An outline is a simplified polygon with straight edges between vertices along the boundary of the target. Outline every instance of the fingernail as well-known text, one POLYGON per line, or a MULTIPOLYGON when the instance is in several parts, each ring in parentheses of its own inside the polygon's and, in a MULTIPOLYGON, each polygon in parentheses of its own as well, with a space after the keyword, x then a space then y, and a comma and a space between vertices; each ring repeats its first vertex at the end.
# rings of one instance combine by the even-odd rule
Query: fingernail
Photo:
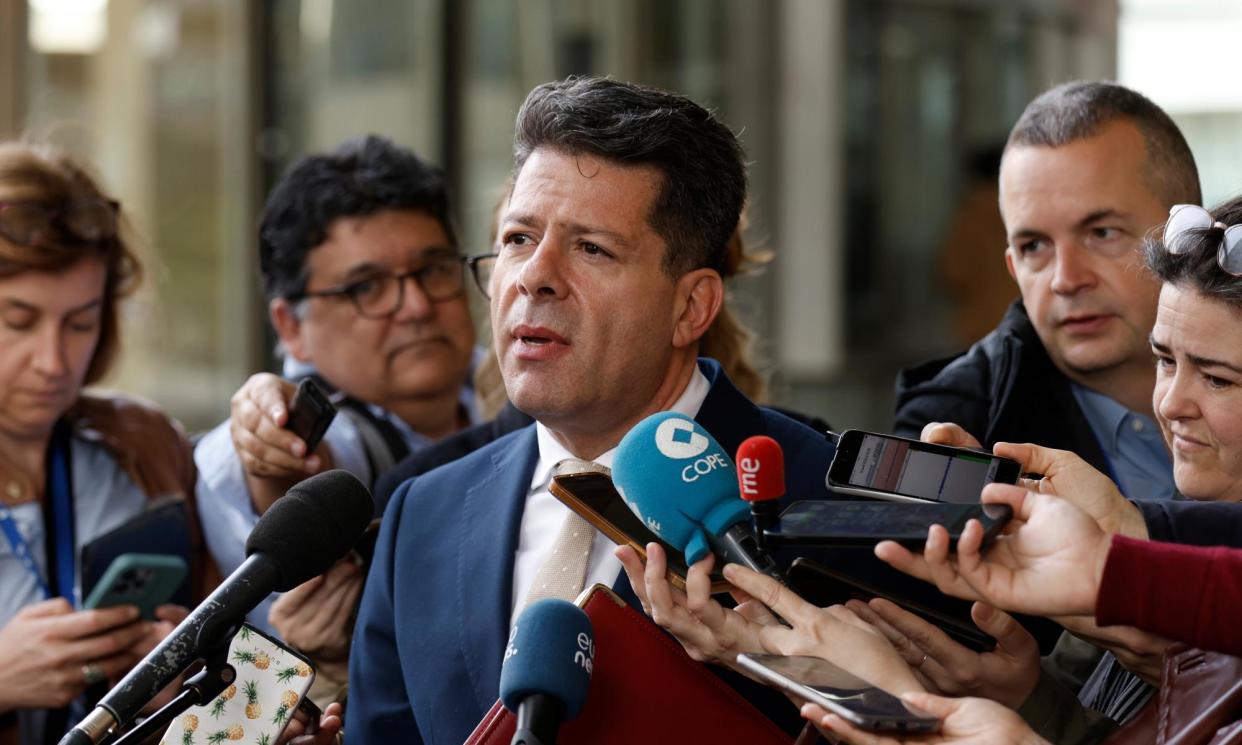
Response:
POLYGON ((318 456, 313 456, 306 460, 306 464, 309 470, 316 471, 320 468, 320 460, 318 456))
POLYGON ((127 618, 132 619, 137 619, 140 615, 140 609, 136 606, 129 606, 126 614, 127 618))
POLYGON ((305 453, 306 448, 304 442, 300 440, 295 440, 290 446, 291 453, 296 457, 302 457, 305 453))

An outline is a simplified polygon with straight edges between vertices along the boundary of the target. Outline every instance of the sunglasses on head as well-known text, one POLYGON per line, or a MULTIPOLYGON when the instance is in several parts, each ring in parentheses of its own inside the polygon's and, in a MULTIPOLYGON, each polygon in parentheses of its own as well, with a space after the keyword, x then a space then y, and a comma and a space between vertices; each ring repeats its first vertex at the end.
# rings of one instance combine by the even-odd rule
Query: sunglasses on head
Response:
POLYGON ((0 236, 16 244, 35 247, 56 241, 65 241, 87 244, 102 244, 115 238, 117 234, 119 202, 112 200, 85 198, 51 203, 35 201, 0 201, 0 236))
POLYGON ((1217 262, 1222 270, 1233 276, 1242 276, 1242 224, 1229 226, 1215 220, 1207 210, 1197 205, 1188 205, 1184 204, 1171 207, 1169 218, 1165 225, 1163 236, 1163 244, 1166 250, 1175 255, 1182 255, 1194 249, 1204 237, 1203 232, 1216 227, 1223 231, 1217 254, 1217 262))

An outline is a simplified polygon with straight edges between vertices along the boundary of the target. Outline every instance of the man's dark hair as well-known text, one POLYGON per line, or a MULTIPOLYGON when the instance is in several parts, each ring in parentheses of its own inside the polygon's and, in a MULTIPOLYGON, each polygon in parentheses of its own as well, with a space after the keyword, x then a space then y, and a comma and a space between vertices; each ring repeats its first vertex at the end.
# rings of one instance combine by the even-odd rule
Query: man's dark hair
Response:
MULTIPOLYGON (((1217 226, 1191 232, 1184 239, 1187 250, 1180 254, 1174 254, 1166 250, 1158 236, 1150 238, 1145 242, 1145 255, 1147 266, 1161 281, 1190 289, 1205 296, 1225 303, 1242 312, 1242 278, 1225 272, 1218 263, 1218 254, 1225 230, 1217 226)), ((1242 224, 1242 195, 1225 202, 1209 210, 1214 220, 1227 226, 1242 224)))
POLYGON ((304 291, 308 277, 306 259, 310 251, 324 241, 333 222, 341 218, 365 217, 384 210, 412 210, 422 212, 438 220, 452 243, 456 243, 450 216, 446 184, 441 170, 425 162, 412 152, 383 137, 372 135, 343 143, 331 153, 306 156, 294 163, 271 191, 261 217, 259 233, 261 274, 266 298, 291 297, 304 291))
POLYGON ((1073 81, 1055 87, 1041 94, 1028 105, 1009 135, 1006 150, 1016 146, 1060 147, 1074 141, 1095 136, 1105 125, 1121 120, 1133 124, 1143 136, 1147 156, 1144 168, 1147 184, 1152 193, 1170 205, 1180 203, 1200 204, 1202 199, 1197 168, 1191 151, 1183 135, 1168 114, 1143 95, 1114 83, 1095 81, 1073 81))
POLYGON ((530 155, 538 148, 548 148, 571 155, 588 154, 626 165, 655 167, 662 173, 662 182, 648 219, 651 226, 668 244, 663 267, 674 278, 696 268, 721 269, 727 242, 737 225, 746 193, 745 155, 735 135, 707 110, 686 98, 654 88, 606 79, 571 77, 563 81, 542 84, 531 91, 518 114, 515 131, 515 178, 530 155))

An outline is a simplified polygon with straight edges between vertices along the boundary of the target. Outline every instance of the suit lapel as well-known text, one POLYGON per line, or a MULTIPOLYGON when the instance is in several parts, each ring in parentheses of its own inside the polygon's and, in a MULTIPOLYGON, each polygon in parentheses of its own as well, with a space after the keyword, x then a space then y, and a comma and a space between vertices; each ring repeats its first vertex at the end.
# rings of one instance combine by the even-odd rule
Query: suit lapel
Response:
POLYGON ((508 448, 492 455, 492 470, 467 488, 461 510, 461 531, 454 549, 458 554, 457 596, 463 643, 462 652, 480 708, 480 716, 490 708, 497 698, 502 656, 508 633, 511 612, 514 560, 521 520, 538 452, 534 426, 517 435, 508 448))
POLYGON ((743 440, 749 436, 768 432, 766 423, 759 408, 734 387, 716 362, 700 357, 699 367, 712 385, 695 419, 717 440, 732 458, 743 440))

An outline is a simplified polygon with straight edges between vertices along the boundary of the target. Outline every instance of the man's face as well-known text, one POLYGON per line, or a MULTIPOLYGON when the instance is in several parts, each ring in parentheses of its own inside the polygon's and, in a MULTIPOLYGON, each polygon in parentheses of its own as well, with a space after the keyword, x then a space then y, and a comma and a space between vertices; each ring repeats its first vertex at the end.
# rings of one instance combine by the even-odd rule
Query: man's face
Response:
POLYGON ((1153 402, 1154 412, 1173 456, 1175 481, 1181 494, 1196 500, 1242 501, 1242 311, 1192 290, 1166 284, 1161 291, 1156 322, 1150 338, 1158 362, 1153 402))
POLYGON ((587 155, 570 155, 541 147, 532 154, 521 169, 500 222, 500 255, 492 281, 491 315, 494 341, 508 395, 516 406, 552 428, 595 428, 603 432, 640 414, 650 405, 671 363, 673 329, 678 308, 676 284, 663 270, 665 243, 647 221, 661 182, 660 174, 650 167, 621 165, 587 155))
POLYGON ((1105 125, 1097 135, 1054 148, 1021 146, 1011 148, 1004 157, 1000 177, 1000 205, 1008 235, 1007 264, 1040 339, 1057 367, 1074 379, 1131 363, 1148 364, 1147 338, 1154 321, 1158 283, 1142 266, 1140 247, 1145 233, 1165 220, 1169 206, 1150 191, 1143 171, 1146 155, 1144 140, 1134 125, 1120 121, 1105 125))
MULTIPOLYGON (((309 297, 300 320, 291 323, 290 332, 281 331, 282 342, 295 358, 311 363, 327 381, 353 397, 398 412, 403 403, 439 397, 457 391, 467 377, 475 338, 465 293, 437 302, 430 300, 413 280, 406 279, 401 307, 390 318, 364 318, 347 296, 309 297)), ((440 221, 420 211, 386 210, 364 217, 339 218, 330 225, 326 240, 307 254, 308 292, 340 287, 357 281, 385 275, 403 274, 423 267, 436 258, 456 255, 440 221)))

